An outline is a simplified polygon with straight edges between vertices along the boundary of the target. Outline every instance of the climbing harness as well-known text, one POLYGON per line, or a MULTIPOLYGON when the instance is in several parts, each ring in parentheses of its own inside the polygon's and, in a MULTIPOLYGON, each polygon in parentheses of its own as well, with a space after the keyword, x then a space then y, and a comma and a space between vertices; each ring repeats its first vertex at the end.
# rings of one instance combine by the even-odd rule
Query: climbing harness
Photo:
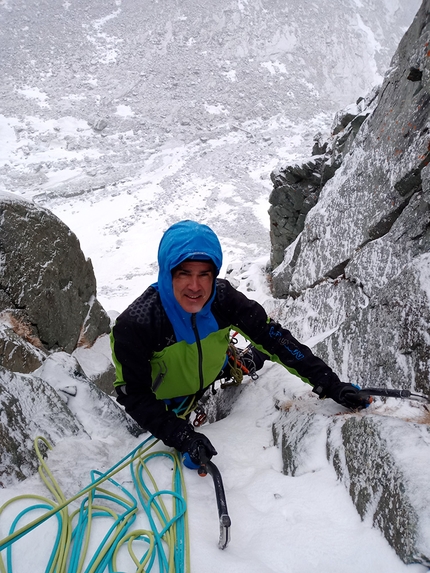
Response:
POLYGON ((216 465, 207 458, 203 446, 199 451, 201 464, 198 469, 198 473, 201 477, 205 477, 209 473, 213 479, 218 509, 220 532, 218 546, 221 549, 225 549, 230 541, 230 532, 231 520, 228 513, 225 493, 221 475, 216 465))

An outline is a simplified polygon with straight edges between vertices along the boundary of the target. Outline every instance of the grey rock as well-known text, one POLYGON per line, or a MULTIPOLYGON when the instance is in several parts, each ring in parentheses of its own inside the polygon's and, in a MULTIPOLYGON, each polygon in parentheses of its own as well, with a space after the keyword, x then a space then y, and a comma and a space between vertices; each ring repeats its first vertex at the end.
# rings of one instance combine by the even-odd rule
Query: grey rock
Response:
POLYGON ((427 467, 430 462, 430 433, 429 426, 425 424, 412 423, 398 419, 375 416, 357 417, 350 416, 334 419, 328 433, 328 455, 333 463, 339 477, 348 489, 352 499, 362 519, 370 517, 374 526, 378 527, 399 556, 406 563, 419 563, 430 566, 430 542, 426 534, 425 515, 430 502, 425 474, 412 469, 418 455, 423 468, 427 467))
POLYGON ((95 119, 92 125, 94 130, 98 132, 102 132, 108 125, 108 122, 104 119, 95 119))
POLYGON ((0 252, 2 259, 0 290, 3 294, 0 300, 2 304, 0 311, 14 311, 19 308, 23 318, 23 323, 32 325, 34 339, 39 340, 45 349, 61 348, 69 352, 73 351, 78 344, 92 344, 99 335, 109 331, 109 319, 96 298, 96 283, 91 261, 85 258, 81 250, 78 240, 68 227, 49 211, 12 195, 2 194, 0 198, 0 229, 1 233, 0 252))
POLYGON ((34 439, 41 435, 53 445, 59 440, 66 437, 75 436, 85 438, 86 434, 83 428, 52 387, 41 379, 35 376, 15 374, 0 366, 0 466, 1 470, 0 481, 2 487, 6 487, 33 474, 37 470, 38 462, 33 443, 34 439))
MULTIPOLYGON (((331 140, 323 143, 321 134, 316 134, 314 138, 315 143, 312 152, 313 158, 300 165, 287 166, 270 173, 274 188, 269 198, 271 206, 269 209, 270 221, 271 256, 270 262, 273 270, 283 262, 286 248, 290 246, 304 229, 306 217, 309 212, 317 203, 323 186, 333 177, 342 164, 344 158, 349 152, 360 128, 368 116, 375 99, 373 93, 359 106, 354 106, 337 114, 333 123, 331 140)), ((281 289, 279 282, 275 279, 274 284, 274 292, 277 297, 281 289)))
POLYGON ((110 396, 116 397, 116 392, 114 388, 114 383, 116 378, 116 374, 112 359, 110 345, 110 340, 108 336, 101 336, 91 348, 82 347, 78 348, 73 352, 72 356, 76 361, 85 377, 97 386, 101 390, 105 393, 110 396))
POLYGON ((243 385, 232 385, 223 389, 222 390, 219 386, 215 393, 207 392, 202 398, 199 403, 203 408, 207 416, 207 421, 210 423, 223 419, 229 415, 234 405, 246 387, 243 385))
POLYGON ((24 373, 28 373, 33 371, 40 366, 47 354, 42 344, 35 334, 34 329, 25 317, 25 313, 19 310, 9 310, 0 313, 0 364, 11 371, 24 373))
MULTIPOLYGON (((323 163, 336 166, 332 177, 322 182, 317 204, 306 216, 303 230, 285 250, 283 260, 273 273, 273 293, 285 299, 268 305, 267 311, 305 342, 339 374, 342 380, 368 386, 407 389, 430 396, 430 196, 429 112, 430 108, 430 62, 423 47, 430 39, 430 1, 425 0, 413 23, 401 42, 376 100, 371 93, 365 102, 359 102, 354 119, 342 112, 335 120, 332 138, 323 157, 323 163), (423 73, 411 76, 411 66, 423 73)), ((365 413, 331 416, 311 408, 288 408, 274 426, 275 441, 282 446, 285 473, 296 475, 308 470, 306 453, 313 445, 316 435, 326 432, 327 457, 348 490, 362 518, 371 519, 405 563, 430 564, 430 547, 428 537, 428 468, 430 460, 430 446, 428 409, 423 409, 421 420, 402 419, 388 410, 380 416, 373 406, 365 413)), ((291 212, 291 200, 276 201, 277 213, 291 212)), ((282 181, 278 176, 274 181, 275 192, 277 184, 296 186, 298 181, 282 181)), ((279 248, 280 239, 274 234, 279 248)))
POLYGON ((293 401, 278 405, 280 413, 272 428, 275 443, 281 447, 283 459, 283 471, 286 475, 297 476, 320 469, 310 464, 308 460, 318 460, 313 451, 321 441, 321 436, 325 436, 327 458, 334 468, 340 480, 347 489, 362 519, 370 519, 375 527, 379 528, 401 559, 406 563, 430 564, 430 541, 426 535, 428 508, 430 500, 425 469, 430 462, 430 434, 425 411, 422 419, 415 422, 379 415, 377 408, 372 415, 330 413, 327 407, 319 401, 313 406, 306 402, 293 401), (417 468, 416 458, 420 459, 421 469, 417 468))
POLYGON ((336 331, 314 347, 315 352, 334 366, 342 364, 343 372, 348 379, 363 386, 376 386, 380 385, 388 387, 414 389, 430 396, 430 370, 428 358, 430 354, 428 335, 430 328, 430 310, 428 293, 430 273, 430 252, 413 259, 401 272, 374 295, 365 308, 358 308, 338 327, 336 331))
POLYGON ((136 437, 144 432, 137 423, 125 413, 124 409, 120 406, 91 380, 85 374, 76 358, 64 352, 57 352, 50 355, 36 372, 38 376, 55 388, 57 392, 68 394, 68 406, 78 420, 90 430, 95 427, 99 436, 104 433, 107 437, 113 432, 118 433, 122 431, 130 433, 136 437), (70 391, 70 387, 74 387, 73 392, 70 391))

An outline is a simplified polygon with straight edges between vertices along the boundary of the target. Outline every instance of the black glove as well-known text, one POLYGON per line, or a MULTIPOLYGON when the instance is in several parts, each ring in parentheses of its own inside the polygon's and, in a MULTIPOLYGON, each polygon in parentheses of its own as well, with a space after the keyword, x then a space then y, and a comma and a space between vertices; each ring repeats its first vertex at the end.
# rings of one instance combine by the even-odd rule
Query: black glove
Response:
POLYGON ((175 437, 173 446, 184 455, 187 452, 192 462, 199 466, 201 462, 209 461, 217 452, 207 437, 201 433, 195 432, 191 426, 187 424, 187 426, 180 431, 175 437))
POLYGON ((210 460, 214 455, 217 455, 217 452, 213 446, 210 441, 205 435, 200 433, 194 432, 194 436, 185 444, 185 449, 181 449, 182 453, 188 453, 192 462, 198 464, 203 463, 210 460))
POLYGON ((319 383, 314 385, 313 392, 318 394, 320 398, 330 398, 344 407, 355 410, 358 409, 362 409, 368 406, 370 402, 369 397, 364 397, 359 394, 360 388, 349 383, 342 383, 334 374, 333 377, 324 379, 319 383))

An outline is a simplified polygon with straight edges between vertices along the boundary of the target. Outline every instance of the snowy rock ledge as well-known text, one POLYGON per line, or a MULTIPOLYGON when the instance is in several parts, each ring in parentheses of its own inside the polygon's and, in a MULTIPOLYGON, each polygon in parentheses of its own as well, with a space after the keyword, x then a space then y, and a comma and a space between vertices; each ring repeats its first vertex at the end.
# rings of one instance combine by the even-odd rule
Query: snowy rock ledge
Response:
POLYGON ((64 352, 56 352, 49 356, 34 374, 23 374, 13 373, 0 366, 0 487, 6 487, 35 473, 40 463, 35 453, 33 442, 36 437, 42 436, 53 446, 63 439, 73 437, 83 440, 90 440, 94 432, 107 439, 113 432, 117 435, 128 433, 138 437, 143 430, 118 406, 116 402, 86 377, 76 359, 64 352))
POLYGON ((52 445, 70 436, 90 438, 82 422, 82 414, 86 411, 86 419, 94 420, 94 428, 98 427, 102 418, 111 422, 112 427, 122 426, 136 436, 142 431, 110 397, 114 375, 107 334, 110 329, 110 319, 96 298, 96 282, 91 261, 85 258, 77 238, 66 225, 48 210, 41 208, 10 193, 0 191, 0 483, 0 487, 5 487, 34 473, 39 463, 32 440, 41 435, 52 445))
POLYGON ((319 406, 312 407, 309 401, 294 401, 280 406, 280 416, 273 426, 274 442, 281 447, 283 459, 283 470, 286 475, 298 475, 319 469, 309 466, 309 461, 316 458, 310 453, 313 449, 322 447, 321 436, 325 442, 327 458, 332 464, 340 481, 345 485, 362 519, 370 521, 374 527, 379 528, 389 543, 404 562, 430 565, 430 541, 428 534, 430 527, 430 494, 428 486, 428 469, 430 465, 430 414, 420 405, 415 408, 404 404, 398 405, 390 403, 395 399, 389 399, 386 403, 378 402, 362 413, 354 414, 349 413, 334 415, 322 413, 319 406))

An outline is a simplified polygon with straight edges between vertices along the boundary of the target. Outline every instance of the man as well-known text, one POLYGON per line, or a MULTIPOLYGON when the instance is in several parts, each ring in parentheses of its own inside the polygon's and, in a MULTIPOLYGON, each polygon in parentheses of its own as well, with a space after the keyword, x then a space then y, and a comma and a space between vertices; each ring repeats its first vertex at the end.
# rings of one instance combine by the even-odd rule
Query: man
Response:
POLYGON ((217 279, 222 263, 222 251, 218 238, 208 226, 187 220, 175 224, 166 231, 160 242, 158 256, 159 269, 158 282, 152 285, 119 316, 112 330, 111 341, 117 377, 115 383, 118 401, 139 424, 166 444, 189 456, 192 462, 198 466, 201 452, 209 459, 217 453, 207 436, 195 431, 187 419, 198 400, 226 367, 231 329, 239 332, 252 343, 251 356, 262 365, 263 357, 279 363, 311 385, 320 398, 328 397, 349 408, 360 408, 367 405, 353 385, 342 383, 334 372, 308 348, 296 340, 290 332, 268 318, 262 306, 234 289, 227 280, 217 279))

